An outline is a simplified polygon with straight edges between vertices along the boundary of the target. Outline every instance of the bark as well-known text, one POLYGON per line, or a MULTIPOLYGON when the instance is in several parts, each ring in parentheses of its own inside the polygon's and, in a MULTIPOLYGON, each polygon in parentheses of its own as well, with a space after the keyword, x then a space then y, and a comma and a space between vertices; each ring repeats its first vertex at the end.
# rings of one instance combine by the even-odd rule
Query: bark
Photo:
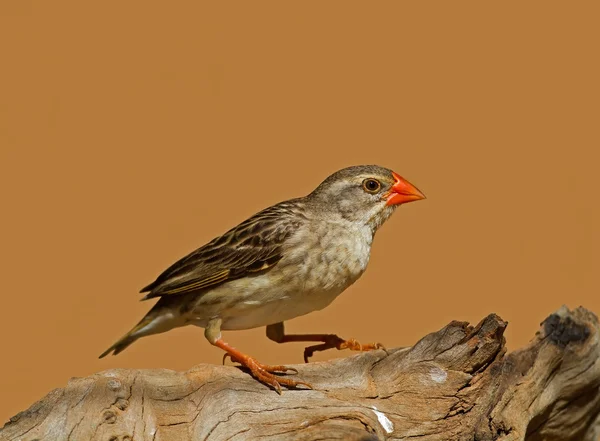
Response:
POLYGON ((55 390, 25 411, 12 418, 0 432, 0 440, 36 440, 169 441, 192 440, 402 440, 437 441, 460 440, 597 441, 600 437, 600 331, 597 317, 583 308, 570 311, 564 307, 544 320, 536 336, 527 347, 506 355, 503 334, 507 323, 492 313, 474 327, 462 322, 453 322, 437 332, 427 335, 411 348, 364 353, 328 362, 298 365, 299 377, 313 384, 315 390, 285 390, 282 397, 233 366, 199 365, 186 372, 163 370, 109 370, 84 378, 71 379, 65 388, 55 390))

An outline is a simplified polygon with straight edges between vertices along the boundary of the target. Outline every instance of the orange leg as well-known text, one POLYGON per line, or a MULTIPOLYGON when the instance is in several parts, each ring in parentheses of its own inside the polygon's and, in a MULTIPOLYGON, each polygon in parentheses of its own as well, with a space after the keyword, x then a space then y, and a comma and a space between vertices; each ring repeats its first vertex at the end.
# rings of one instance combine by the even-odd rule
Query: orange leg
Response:
POLYGON ((307 362, 310 357, 314 355, 314 352, 327 350, 335 348, 339 350, 348 349, 355 351, 368 351, 378 349, 385 349, 383 345, 379 343, 360 344, 357 340, 353 339, 345 340, 334 334, 302 334, 286 335, 284 331, 284 327, 283 323, 278 323, 267 326, 267 335, 270 339, 279 343, 294 342, 321 342, 323 343, 306 347, 304 351, 304 361, 307 362))
POLYGON ((249 369, 251 373, 255 378, 264 383, 271 386, 281 395, 281 385, 288 387, 295 387, 302 385, 312 389, 312 386, 308 383, 274 375, 275 372, 286 373, 288 372, 297 373, 296 369, 290 368, 280 365, 273 366, 260 363, 255 359, 243 353, 229 345, 219 338, 214 343, 214 345, 226 351, 224 358, 228 355, 231 357, 232 361, 236 362, 249 369))

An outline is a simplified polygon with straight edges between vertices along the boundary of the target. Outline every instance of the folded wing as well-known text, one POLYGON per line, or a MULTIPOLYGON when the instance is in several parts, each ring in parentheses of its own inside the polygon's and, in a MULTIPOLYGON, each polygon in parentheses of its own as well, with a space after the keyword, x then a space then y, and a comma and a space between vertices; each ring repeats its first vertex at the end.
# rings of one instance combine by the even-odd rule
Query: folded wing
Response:
POLYGON ((296 201, 289 201, 265 209, 224 234, 179 260, 166 270, 152 283, 139 292, 149 292, 143 300, 161 296, 185 294, 209 289, 231 280, 268 271, 276 265, 283 257, 285 241, 300 227, 303 218, 296 201))

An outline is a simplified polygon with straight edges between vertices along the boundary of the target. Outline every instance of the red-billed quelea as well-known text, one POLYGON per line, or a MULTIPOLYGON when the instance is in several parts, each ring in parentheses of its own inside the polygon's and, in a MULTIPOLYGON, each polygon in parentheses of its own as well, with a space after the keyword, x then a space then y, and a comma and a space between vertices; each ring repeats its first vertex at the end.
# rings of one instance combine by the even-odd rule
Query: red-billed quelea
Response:
POLYGON ((277 342, 321 342, 305 349, 305 361, 316 351, 332 348, 342 349, 365 350, 380 348, 379 344, 360 345, 356 340, 344 340, 333 334, 285 335, 284 321, 324 308, 361 276, 367 266, 374 234, 400 204, 425 198, 417 188, 389 169, 372 165, 345 168, 329 176, 309 195, 279 203, 263 210, 175 263, 140 292, 148 292, 144 299, 159 297, 159 301, 134 328, 100 356, 119 353, 140 337, 163 332, 185 325, 195 325, 205 328, 205 335, 210 343, 221 348, 235 361, 248 368, 254 377, 281 393, 280 384, 292 387, 309 384, 276 374, 294 370, 286 367, 265 365, 229 345, 222 339, 221 330, 240 330, 266 326, 267 336, 277 342))

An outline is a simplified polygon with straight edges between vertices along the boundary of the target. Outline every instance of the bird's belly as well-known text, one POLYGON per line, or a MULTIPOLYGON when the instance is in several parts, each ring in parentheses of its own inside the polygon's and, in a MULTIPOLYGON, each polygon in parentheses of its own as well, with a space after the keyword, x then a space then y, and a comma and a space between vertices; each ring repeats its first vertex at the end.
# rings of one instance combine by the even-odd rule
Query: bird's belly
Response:
POLYGON ((196 325, 205 327, 209 320, 217 317, 222 319, 222 330, 235 330, 250 329, 284 321, 322 309, 329 305, 346 287, 336 287, 332 289, 303 289, 299 286, 294 286, 290 284, 273 284, 266 275, 247 280, 235 281, 208 293, 197 305, 191 313, 191 322, 196 325))
POLYGON ((370 253, 369 243, 356 236, 352 236, 355 240, 333 246, 322 246, 309 242, 296 248, 267 273, 251 277, 246 277, 226 283, 202 295, 193 309, 189 321, 204 328, 211 318, 222 318, 222 329, 238 330, 255 328, 292 319, 326 307, 349 286, 357 280, 366 268, 370 253))
POLYGON ((223 316, 222 329, 237 330, 248 329, 265 326, 275 323, 286 321, 324 308, 332 302, 341 292, 330 292, 332 291, 310 294, 305 293, 265 302, 255 303, 253 300, 242 302, 227 311, 223 316))
POLYGON ((238 330, 255 328, 292 319, 326 307, 353 282, 353 280, 341 281, 342 283, 325 286, 316 282, 314 283, 297 282, 297 276, 290 280, 284 277, 279 283, 274 283, 270 274, 266 274, 257 277, 231 282, 213 290, 201 297, 191 312, 188 321, 199 326, 205 327, 210 319, 218 317, 222 319, 222 330, 238 330))

